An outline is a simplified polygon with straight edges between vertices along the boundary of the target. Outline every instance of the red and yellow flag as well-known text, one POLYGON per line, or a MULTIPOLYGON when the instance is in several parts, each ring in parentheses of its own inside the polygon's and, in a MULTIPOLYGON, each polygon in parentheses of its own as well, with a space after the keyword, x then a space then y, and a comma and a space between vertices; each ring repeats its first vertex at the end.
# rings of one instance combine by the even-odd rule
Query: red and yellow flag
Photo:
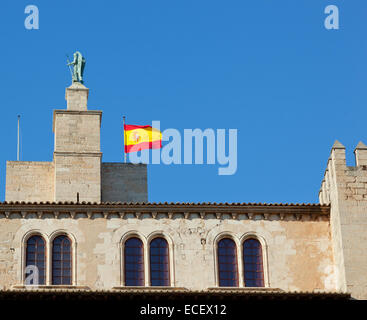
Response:
POLYGON ((124 127, 125 149, 125 153, 135 152, 146 149, 158 149, 162 147, 162 133, 157 129, 153 128, 149 125, 144 126, 134 125, 126 125, 125 123, 124 127))

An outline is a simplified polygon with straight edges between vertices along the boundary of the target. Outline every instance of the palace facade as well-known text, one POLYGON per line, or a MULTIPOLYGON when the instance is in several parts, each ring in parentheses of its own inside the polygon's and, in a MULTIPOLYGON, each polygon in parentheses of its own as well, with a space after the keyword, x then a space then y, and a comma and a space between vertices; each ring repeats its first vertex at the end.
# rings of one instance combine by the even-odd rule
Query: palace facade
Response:
POLYGON ((33 162, 7 161, 5 202, 0 203, 0 289, 3 294, 36 290, 40 292, 54 292, 61 290, 93 293, 102 290, 115 293, 138 292, 156 292, 224 294, 297 295, 367 299, 367 179, 367 147, 361 142, 355 149, 356 167, 346 167, 345 147, 336 141, 332 148, 319 194, 320 204, 220 203, 148 203, 146 164, 103 163, 100 148, 100 129, 102 112, 88 110, 87 105, 89 90, 81 83, 74 83, 66 91, 67 110, 54 110, 53 125, 55 144, 52 162, 33 162))

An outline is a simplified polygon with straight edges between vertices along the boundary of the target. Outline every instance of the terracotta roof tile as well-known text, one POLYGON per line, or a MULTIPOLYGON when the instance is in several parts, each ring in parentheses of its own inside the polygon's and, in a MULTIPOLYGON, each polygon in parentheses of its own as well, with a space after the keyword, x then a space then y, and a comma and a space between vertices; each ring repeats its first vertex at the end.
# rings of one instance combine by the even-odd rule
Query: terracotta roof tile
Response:
POLYGON ((141 206, 183 206, 181 205, 190 206, 266 206, 303 207, 329 207, 329 205, 323 205, 316 203, 228 203, 204 202, 200 203, 178 202, 174 203, 174 202, 167 203, 169 202, 123 202, 103 202, 99 203, 95 202, 80 202, 80 203, 68 201, 64 202, 43 202, 5 201, 0 203, 0 205, 96 205, 111 206, 115 205, 134 206, 138 205, 141 206))

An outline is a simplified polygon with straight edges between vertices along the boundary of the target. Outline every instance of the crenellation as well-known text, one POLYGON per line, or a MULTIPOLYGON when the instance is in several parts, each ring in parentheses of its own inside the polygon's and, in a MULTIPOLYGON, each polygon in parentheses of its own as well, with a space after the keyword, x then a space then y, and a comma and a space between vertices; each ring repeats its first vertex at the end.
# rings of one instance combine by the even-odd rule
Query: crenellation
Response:
POLYGON ((333 147, 325 175, 330 171, 330 189, 326 190, 322 184, 320 191, 320 203, 326 197, 330 199, 331 210, 330 217, 334 250, 335 254, 336 270, 338 277, 337 285, 342 290, 351 292, 353 296, 359 299, 367 299, 367 292, 360 289, 367 286, 367 281, 362 275, 367 273, 367 257, 361 253, 367 246, 367 238, 363 235, 367 234, 367 171, 363 168, 366 164, 367 147, 361 141, 354 151, 356 159, 356 166, 347 166, 345 160, 345 147, 338 142, 336 142, 333 147), (358 272, 352 271, 357 268, 358 272), (327 195, 323 195, 326 191, 327 195))
POLYGON ((364 143, 360 141, 354 151, 355 157, 356 166, 358 167, 367 165, 367 147, 364 143))

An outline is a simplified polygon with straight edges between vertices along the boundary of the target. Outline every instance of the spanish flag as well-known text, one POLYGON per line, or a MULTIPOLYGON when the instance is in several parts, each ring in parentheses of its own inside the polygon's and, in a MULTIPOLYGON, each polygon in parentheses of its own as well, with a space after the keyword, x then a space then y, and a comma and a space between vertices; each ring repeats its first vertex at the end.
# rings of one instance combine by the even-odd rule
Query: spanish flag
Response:
POLYGON ((157 129, 153 128, 149 125, 144 126, 134 125, 130 125, 124 124, 125 151, 125 153, 134 152, 146 149, 158 149, 162 147, 162 133, 157 129))

